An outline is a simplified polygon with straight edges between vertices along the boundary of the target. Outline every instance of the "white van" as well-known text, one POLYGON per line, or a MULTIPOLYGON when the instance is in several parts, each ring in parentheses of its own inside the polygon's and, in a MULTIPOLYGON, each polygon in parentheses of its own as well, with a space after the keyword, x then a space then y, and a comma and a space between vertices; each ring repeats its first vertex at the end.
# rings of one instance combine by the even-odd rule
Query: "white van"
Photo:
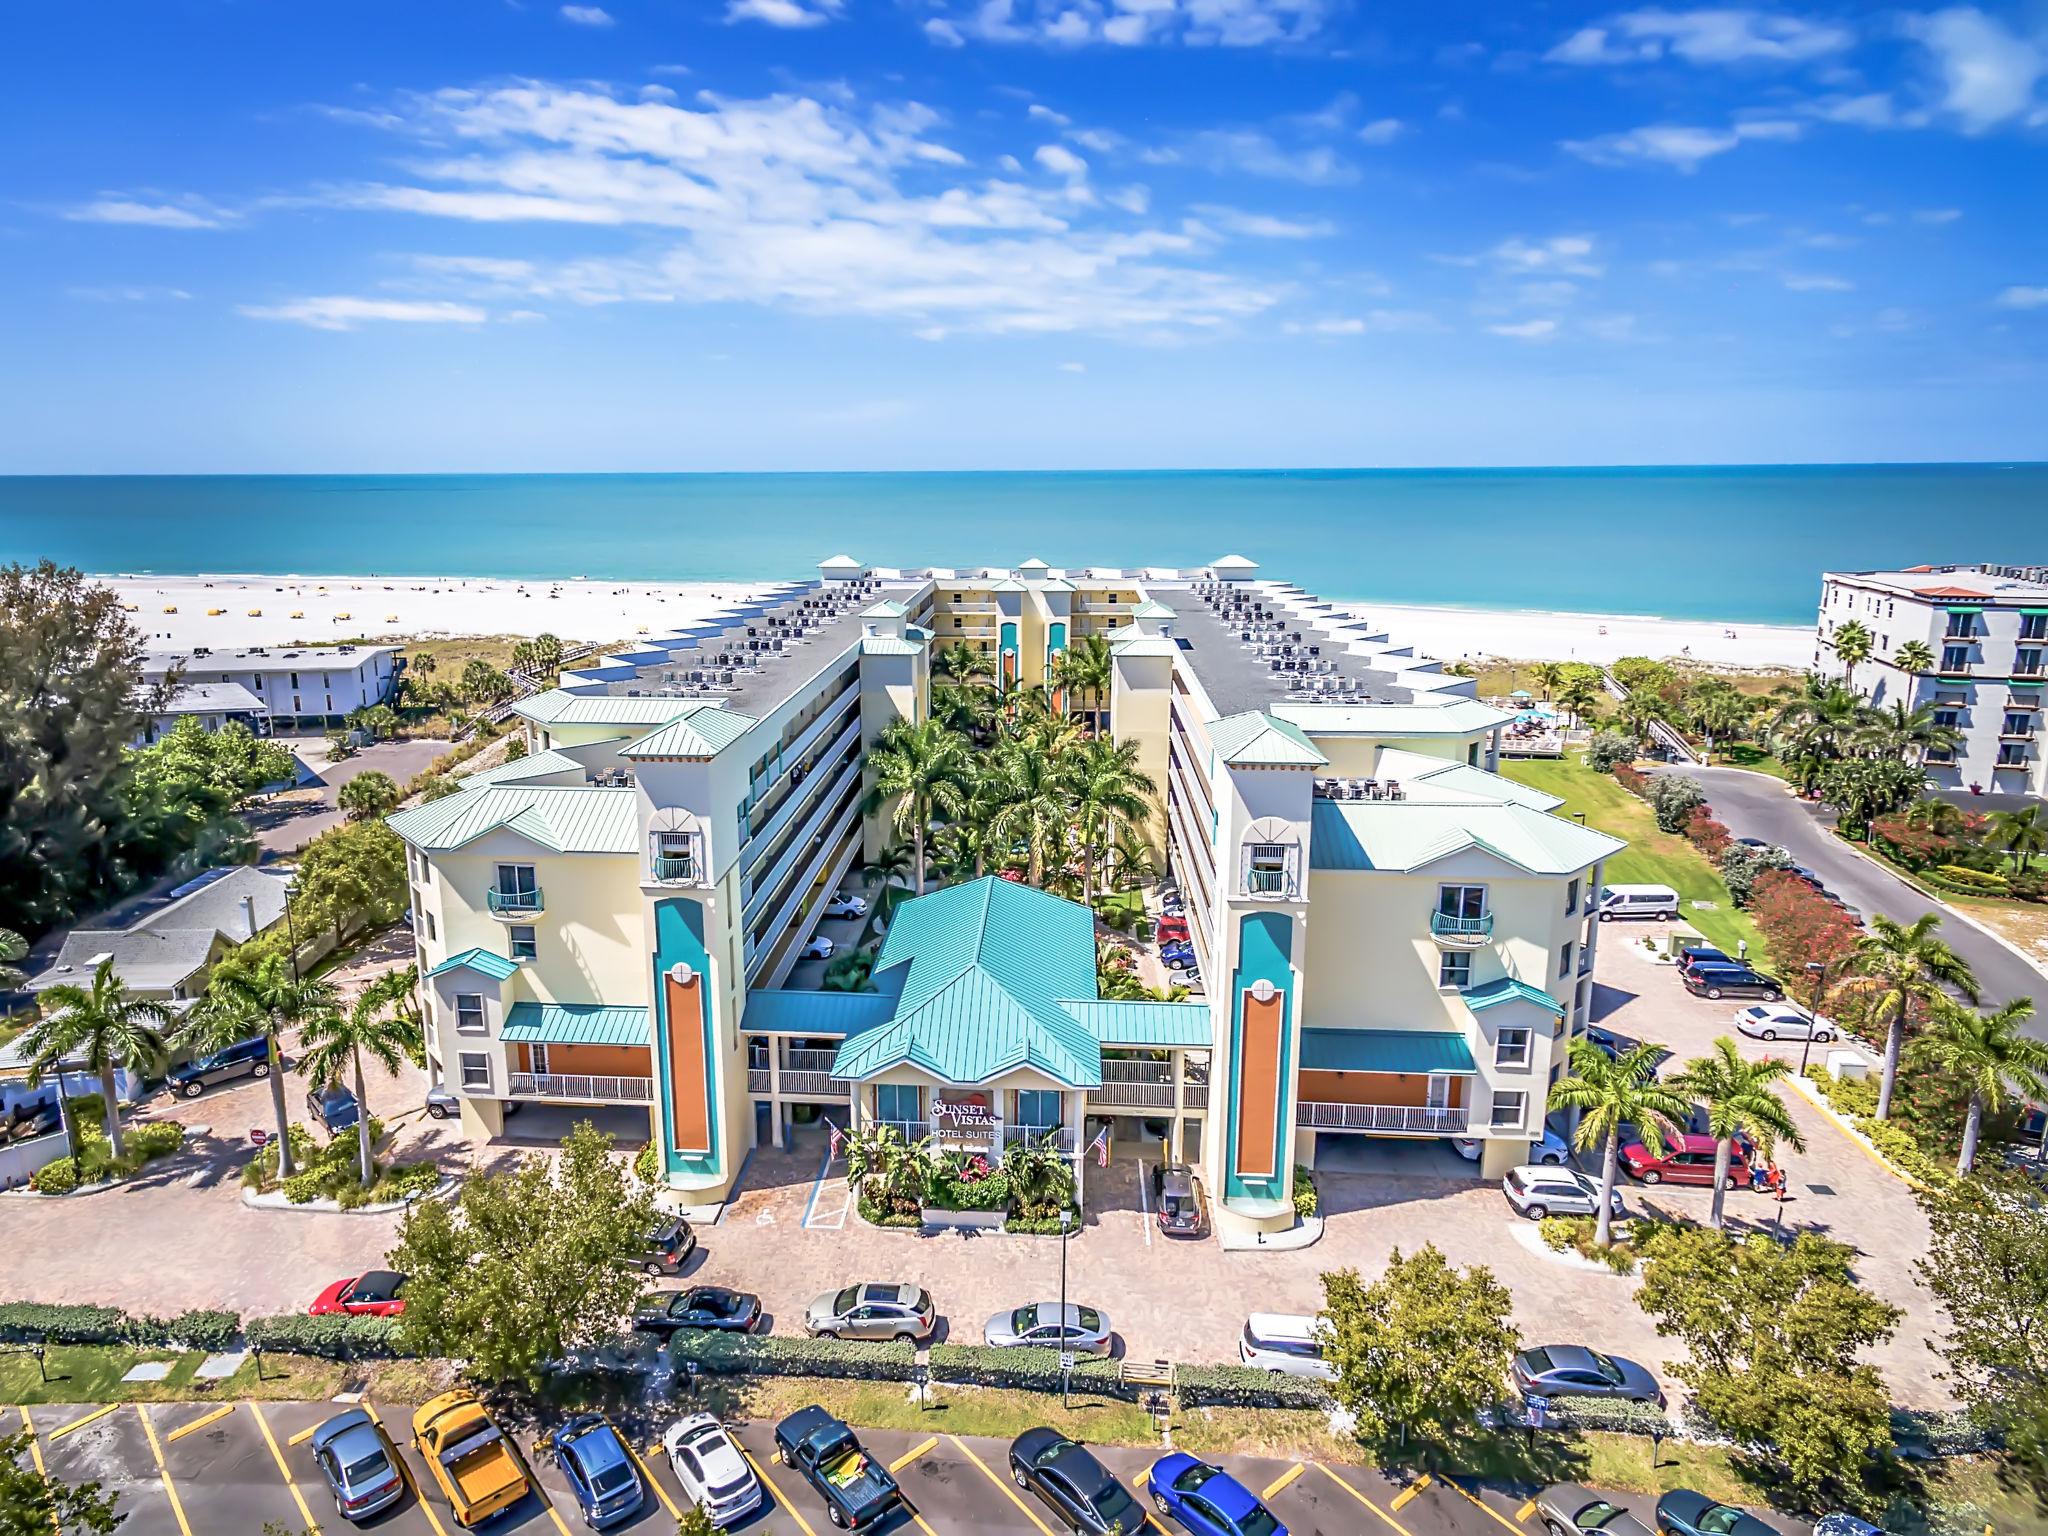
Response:
POLYGON ((1241 1336, 1239 1354, 1244 1364, 1276 1373, 1327 1381, 1336 1380, 1336 1370, 1323 1354, 1324 1324, 1319 1317, 1278 1314, 1251 1314, 1241 1336))
POLYGON ((1679 916, 1681 899, 1676 891, 1665 885, 1642 884, 1638 885, 1603 885, 1599 893, 1598 912, 1600 921, 1605 922, 1621 919, 1652 919, 1669 922, 1679 916))

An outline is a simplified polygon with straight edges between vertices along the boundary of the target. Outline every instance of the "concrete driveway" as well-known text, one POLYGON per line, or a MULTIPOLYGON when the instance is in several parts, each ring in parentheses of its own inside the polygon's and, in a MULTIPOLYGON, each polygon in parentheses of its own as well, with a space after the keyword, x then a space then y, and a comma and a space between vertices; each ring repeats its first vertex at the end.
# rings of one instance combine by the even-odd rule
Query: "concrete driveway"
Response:
POLYGON ((298 742, 302 759, 315 776, 311 783, 244 810, 241 815, 262 846, 265 861, 292 853, 344 820, 337 801, 340 787, 358 774, 375 769, 386 773, 402 787, 451 747, 443 738, 376 742, 348 758, 332 763, 325 761, 323 740, 314 747, 298 742))
MULTIPOLYGON (((1880 913, 1907 924, 1931 910, 1943 918, 1942 937, 1974 968, 1986 1006, 1995 1006, 2024 995, 2048 1003, 2048 976, 2002 943, 1914 891, 1884 867, 1846 848, 1832 832, 1832 813, 1797 798, 1777 778, 1740 769, 1679 767, 1661 770, 1696 778, 1707 792, 1717 818, 1739 836, 1755 836, 1785 847, 1797 862, 1817 872, 1829 888, 1868 917, 1880 913)), ((2037 1014, 2028 1029, 2048 1039, 2048 1014, 2037 1014)))

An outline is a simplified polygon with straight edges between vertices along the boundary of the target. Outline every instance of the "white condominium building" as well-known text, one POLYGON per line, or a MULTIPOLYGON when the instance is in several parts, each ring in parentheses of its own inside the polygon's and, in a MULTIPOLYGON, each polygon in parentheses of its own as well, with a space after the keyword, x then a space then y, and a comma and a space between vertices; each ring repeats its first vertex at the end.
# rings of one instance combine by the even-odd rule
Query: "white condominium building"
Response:
POLYGON ((884 1122, 967 1149, 1053 1133, 1076 1162, 1098 1134, 1157 1136, 1205 1173, 1219 1222, 1245 1233, 1290 1226, 1292 1169, 1341 1137, 1474 1138, 1489 1176, 1526 1159, 1569 1036, 1587 1022, 1601 864, 1622 844, 1552 813, 1557 802, 1494 773, 1505 714, 1385 632, 1231 557, 1200 569, 879 569, 837 556, 805 582, 713 624, 648 641, 520 704, 531 753, 390 821, 409 846, 431 1073, 459 1096, 472 1134, 498 1134, 508 1102, 645 1105, 665 1182, 694 1202, 723 1197, 749 1151, 816 1111, 840 1125, 884 1122), (831 896, 890 839, 887 814, 863 815, 865 757, 888 724, 927 713, 933 652, 962 642, 988 654, 997 690, 1043 689, 1061 653, 1089 633, 1107 638, 1112 672, 1105 698, 1050 698, 1132 742, 1161 792, 1151 840, 1182 890, 1199 982, 1187 1002, 1127 1004, 1097 996, 1093 919, 1080 905, 993 876, 933 891, 899 907, 862 993, 788 984, 831 896))
POLYGON ((1927 772, 1937 784, 2010 794, 2048 795, 2039 735, 2044 683, 2048 683, 2048 566, 1982 565, 1921 566, 1897 571, 1824 573, 1817 634, 1815 668, 1837 670, 1832 644, 1840 627, 1859 621, 1872 637, 1872 657, 1855 668, 1855 684, 1878 705, 1931 706, 1938 720, 1961 731, 1962 743, 1953 753, 1929 753, 1927 772), (1932 665, 1909 670, 1898 659, 1908 641, 1924 646, 1932 665))
POLYGON ((331 646, 263 646, 234 649, 199 647, 189 651, 148 653, 141 669, 145 682, 156 683, 177 669, 179 683, 163 715, 152 723, 151 739, 186 715, 197 715, 209 730, 236 718, 264 735, 274 726, 285 729, 338 725, 344 716, 360 707, 389 702, 395 692, 402 654, 400 647, 346 644, 331 646))

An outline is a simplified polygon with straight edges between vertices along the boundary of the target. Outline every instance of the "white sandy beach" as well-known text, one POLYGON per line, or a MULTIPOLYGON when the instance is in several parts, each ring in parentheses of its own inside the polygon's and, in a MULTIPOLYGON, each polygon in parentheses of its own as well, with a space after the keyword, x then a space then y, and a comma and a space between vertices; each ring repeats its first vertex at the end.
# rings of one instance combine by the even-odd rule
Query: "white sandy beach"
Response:
MULTIPOLYGON (((357 636, 391 639, 552 633, 567 641, 619 642, 701 619, 759 589, 743 583, 629 583, 590 580, 520 581, 510 579, 337 576, 202 575, 173 577, 99 577, 117 590, 153 649, 307 643, 357 636)), ((1805 667, 1812 659, 1812 628, 1657 619, 1645 616, 1493 611, 1371 603, 1352 605, 1355 613, 1385 626, 1394 638, 1446 661, 1495 657, 1610 662, 1626 654, 1754 667, 1805 667)))

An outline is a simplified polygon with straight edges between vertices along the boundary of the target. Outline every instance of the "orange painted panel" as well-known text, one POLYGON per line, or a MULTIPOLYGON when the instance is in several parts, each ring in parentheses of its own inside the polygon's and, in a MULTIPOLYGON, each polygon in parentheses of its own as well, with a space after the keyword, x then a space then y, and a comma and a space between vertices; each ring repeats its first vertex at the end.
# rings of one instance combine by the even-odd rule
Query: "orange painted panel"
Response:
POLYGON ((1273 1177, 1278 1171, 1274 1165, 1279 1113, 1279 1065, 1285 994, 1280 992, 1263 1005, 1247 990, 1241 996, 1241 1040, 1238 1091, 1237 1173, 1239 1177, 1273 1177))
POLYGON ((710 1151, 708 1063, 705 1059, 702 992, 703 978, 700 972, 684 985, 665 975, 670 1062, 671 1144, 677 1152, 701 1153, 710 1151))
POLYGON ((550 1072, 557 1074, 638 1077, 651 1077, 651 1054, 646 1047, 578 1044, 550 1046, 547 1052, 550 1072))
MULTIPOLYGON (((1427 1104, 1428 1079, 1425 1075, 1303 1070, 1299 1075, 1298 1097, 1304 1101, 1420 1107, 1427 1104)), ((1449 1103, 1454 1106, 1463 1104, 1464 1079, 1451 1078, 1449 1103)))

